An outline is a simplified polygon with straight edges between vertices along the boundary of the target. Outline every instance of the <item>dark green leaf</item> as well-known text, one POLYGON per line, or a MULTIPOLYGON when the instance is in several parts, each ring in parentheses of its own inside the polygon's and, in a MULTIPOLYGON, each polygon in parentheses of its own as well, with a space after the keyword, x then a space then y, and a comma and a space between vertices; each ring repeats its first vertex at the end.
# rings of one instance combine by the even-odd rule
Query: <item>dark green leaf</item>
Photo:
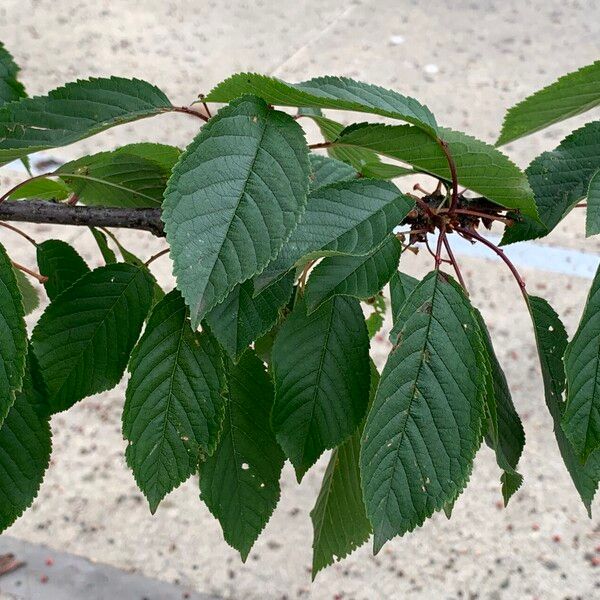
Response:
POLYGON ((15 63, 12 56, 0 41, 0 106, 7 103, 16 101, 26 96, 25 90, 22 84, 17 79, 19 68, 15 63))
POLYGON ((387 89, 342 77, 319 77, 297 84, 290 84, 275 78, 252 73, 239 73, 218 84, 205 99, 211 102, 227 102, 245 94, 255 94, 272 105, 347 110, 376 114, 410 122, 422 128, 431 135, 435 134, 437 125, 431 112, 416 100, 387 89))
POLYGON ((562 421, 563 429, 581 460, 585 462, 590 454, 600 446, 600 266, 593 281, 579 326, 572 340, 567 346, 564 356, 564 361, 567 386, 567 401, 562 421))
POLYGON ((406 301, 419 282, 416 278, 399 271, 397 271, 391 278, 389 284, 390 288, 391 304, 392 320, 394 327, 395 337, 404 324, 398 321, 399 314, 406 301))
POLYGON ((294 279, 294 272, 285 277, 258 294, 254 296, 254 285, 252 279, 237 285, 229 294, 224 301, 213 308, 206 316, 206 322, 217 339, 233 361, 237 362, 242 354, 252 342, 269 331, 279 318, 280 312, 288 302, 292 294, 294 279))
POLYGON ((123 435, 130 442, 126 451, 127 462, 133 471, 136 481, 148 500, 151 511, 155 511, 163 497, 196 472, 201 452, 206 455, 214 452, 223 420, 225 400, 223 396, 225 385, 221 354, 217 344, 207 332, 199 333, 192 330, 187 315, 187 307, 176 289, 166 295, 153 309, 145 331, 132 353, 129 368, 131 376, 127 389, 123 418, 123 435))
POLYGON ((561 77, 554 83, 536 92, 508 110, 505 117, 501 133, 496 145, 502 145, 545 128, 553 124, 585 112, 600 104, 600 60, 592 64, 561 77))
POLYGON ((7 104, 0 108, 0 162, 7 162, 38 151, 67 145, 117 125, 158 114, 173 109, 165 94, 156 87, 142 80, 111 77, 76 81, 53 90, 46 96, 38 96, 7 104))
POLYGON ((299 481, 326 449, 333 448, 347 438, 358 426, 367 408, 369 385, 369 339, 359 301, 337 295, 310 315, 306 315, 306 306, 303 299, 298 299, 292 312, 280 329, 273 348, 271 365, 274 376, 276 397, 272 417, 273 427, 278 441, 295 468, 299 481))
POLYGON ((270 263, 264 271, 255 278, 255 292, 269 285, 291 269, 302 259, 306 260, 328 255, 343 254, 364 255, 371 251, 373 247, 381 243, 394 227, 402 221, 414 205, 414 201, 404 195, 392 183, 378 180, 360 179, 330 185, 317 189, 310 194, 306 210, 299 223, 275 260, 270 263))
POLYGON ((43 402, 39 390, 34 387, 33 379, 28 365, 24 376, 22 390, 17 393, 14 403, 0 428, 0 532, 9 526, 31 505, 37 494, 50 460, 51 446, 51 434, 48 418, 38 413, 37 406, 43 402))
POLYGON ((72 246, 61 240, 47 240, 37 245, 37 262, 40 273, 49 278, 44 284, 49 300, 54 300, 60 293, 69 287, 89 271, 88 265, 72 246))
POLYGON ((270 425, 270 415, 273 404, 273 385, 263 365, 253 352, 245 352, 237 366, 228 361, 226 368, 228 396, 223 428, 216 450, 201 466, 200 479, 201 498, 221 524, 226 541, 240 552, 243 562, 268 521, 280 497, 279 479, 284 462, 284 457, 276 441, 270 425))
POLYGON ((138 338, 152 300, 152 280, 144 270, 122 263, 104 266, 84 275, 57 297, 47 308, 41 317, 32 334, 33 349, 40 366, 41 373, 49 391, 49 405, 52 412, 58 412, 66 409, 82 398, 114 387, 121 379, 132 349, 138 338))
MULTIPOLYGON (((446 143, 455 163, 460 184, 471 190, 481 194, 493 202, 507 208, 518 209, 522 214, 536 218, 536 208, 532 193, 524 173, 507 157, 494 147, 461 132, 440 128, 439 135, 446 143)), ((349 127, 340 136, 336 145, 363 147, 407 163, 421 171, 446 180, 451 180, 451 174, 447 159, 439 143, 417 127, 405 125, 397 126, 378 124, 362 124, 349 127)))
POLYGON ((592 177, 589 183, 587 197, 586 232, 587 237, 588 236, 600 234, 600 169, 592 177))
POLYGON ((244 97, 224 108, 207 124, 181 157, 173 172, 165 197, 163 213, 167 238, 170 244, 177 284, 190 308, 192 324, 196 328, 206 313, 225 298, 235 286, 260 272, 277 254, 295 226, 305 207, 309 176, 308 150, 301 127, 288 115, 271 109, 260 98, 244 97))
POLYGON ((25 328, 23 303, 13 267, 4 247, 0 243, 0 425, 1 425, 15 399, 15 393, 21 389, 25 368, 27 349, 27 333, 25 328))
POLYGON ((375 532, 374 549, 377 553, 384 543, 396 535, 401 535, 422 524, 426 518, 456 498, 466 484, 472 468, 473 459, 481 441, 484 412, 483 402, 485 372, 481 369, 482 345, 472 308, 461 287, 445 274, 432 271, 413 291, 398 318, 404 323, 396 346, 390 355, 384 369, 373 406, 368 416, 362 441, 361 462, 362 485, 367 512, 375 532))
POLYGON ((38 292, 28 278, 22 271, 15 269, 15 275, 17 283, 21 296, 25 315, 28 315, 39 307, 39 303, 40 301, 38 292))
POLYGON ((310 154, 310 163, 312 173, 310 179, 310 187, 311 191, 330 184, 342 181, 349 181, 358 177, 358 173, 351 167, 344 163, 334 159, 314 154, 310 154))
POLYGON ((99 248, 103 258, 106 264, 113 264, 117 262, 116 256, 114 252, 110 247, 108 243, 107 237, 104 232, 94 227, 89 227, 90 230, 99 248))
POLYGON ((576 203, 586 196, 591 179, 600 168, 600 120, 586 125, 567 136, 554 150, 543 153, 531 162, 526 171, 531 187, 534 193, 540 222, 525 217, 519 222, 507 227, 501 243, 505 244, 542 237, 548 234, 568 213, 576 203))
POLYGON ((566 467, 588 513, 591 518, 591 506, 600 478, 600 450, 593 453, 583 466, 561 427, 561 421, 565 406, 564 395, 566 384, 563 362, 563 357, 568 342, 567 333, 557 314, 544 299, 529 295, 529 306, 534 326, 544 385, 546 403, 553 420, 554 431, 560 452, 566 467))
POLYGON ((361 299, 366 299, 378 293, 396 271, 401 252, 401 244, 393 234, 387 237, 384 242, 365 255, 358 256, 342 255, 328 257, 319 263, 311 273, 306 290, 306 303, 309 313, 316 309, 325 301, 336 295, 352 296, 361 299))

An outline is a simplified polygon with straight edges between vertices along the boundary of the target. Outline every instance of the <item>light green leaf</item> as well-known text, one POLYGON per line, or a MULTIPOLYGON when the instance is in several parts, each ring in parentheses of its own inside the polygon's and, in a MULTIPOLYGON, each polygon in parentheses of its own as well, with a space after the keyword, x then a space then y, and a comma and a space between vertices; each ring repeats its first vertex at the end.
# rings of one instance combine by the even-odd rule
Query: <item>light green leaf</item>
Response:
POLYGON ((416 278, 399 271, 397 271, 391 278, 389 283, 390 289, 393 329, 390 336, 396 338, 403 325, 398 319, 400 312, 406 301, 419 282, 416 278))
POLYGON ((218 345, 207 332, 199 333, 192 330, 187 314, 187 308, 178 291, 174 290, 165 296, 153 309, 145 331, 132 353, 128 369, 132 375, 127 388, 123 419, 123 435, 129 442, 126 452, 126 458, 138 485, 148 500, 152 513, 156 510, 163 497, 196 472, 201 454, 211 454, 216 446, 223 419, 225 402, 223 395, 225 387, 222 359, 218 345))
POLYGON ((570 211, 575 204, 587 195, 591 179, 600 168, 600 120, 586 125, 567 136, 554 150, 542 153, 525 170, 535 196, 535 200, 539 216, 539 222, 525 217, 506 229, 502 240, 504 244, 543 237, 553 230, 570 211))
POLYGON ((591 517, 591 505, 597 489, 600 478, 600 451, 594 451, 583 466, 573 447, 567 438, 561 426, 561 420, 564 410, 564 394, 566 386, 563 359, 568 340, 566 331, 557 314, 544 299, 529 295, 529 307, 533 321, 544 386, 546 403, 553 420, 554 432, 561 455, 572 480, 590 517, 591 517))
POLYGON ((584 464, 591 452, 600 447, 600 266, 593 281, 579 326, 572 340, 567 346, 564 356, 564 361, 567 386, 567 402, 562 421, 562 427, 573 446, 576 453, 584 464))
POLYGON ((310 185, 311 191, 330 184, 342 181, 347 181, 357 179, 358 173, 350 166, 338 160, 315 154, 309 154, 311 168, 310 185))
POLYGON ((106 264, 113 264, 117 262, 116 256, 114 252, 110 247, 108 243, 107 237, 104 232, 94 227, 89 227, 90 230, 99 248, 103 258, 106 264))
POLYGON ((369 339, 362 311, 357 300, 337 295, 310 315, 306 315, 306 306, 303 299, 298 299, 292 312, 281 327, 273 346, 271 366, 275 383, 275 403, 272 415, 272 421, 277 440, 295 468, 298 481, 326 449, 333 448, 350 436, 359 424, 367 408, 369 387, 369 339))
POLYGON ((15 400, 0 428, 0 531, 4 531, 28 508, 36 497, 50 460, 51 448, 51 434, 48 419, 38 412, 37 407, 44 401, 39 390, 35 388, 28 364, 23 381, 22 390, 17 393, 15 400))
POLYGON ((342 254, 361 255, 367 254, 375 246, 381 243, 385 238, 405 217, 414 205, 414 201, 401 193, 396 186, 389 182, 364 179, 341 182, 317 189, 310 194, 306 210, 299 223, 275 260, 270 263, 264 271, 255 278, 255 293, 275 281, 301 261, 328 255, 342 254))
POLYGON ((365 321, 366 322, 369 338, 371 339, 380 331, 383 326, 384 322, 384 317, 381 313, 377 312, 373 312, 365 321))
POLYGON ((67 145, 117 125, 169 111, 173 108, 166 96, 156 87, 142 80, 113 77, 109 78, 96 78, 69 83, 50 92, 45 96, 38 96, 7 104, 0 108, 0 162, 8 162, 38 151, 67 145))
MULTIPOLYGON (((493 202, 506 208, 517 209, 523 214, 536 218, 536 208, 532 193, 525 175, 510 159, 495 148, 479 140, 461 132, 440 128, 439 135, 447 144, 456 166, 459 183, 467 188, 484 196, 493 202)), ((434 176, 450 180, 451 174, 448 162, 440 144, 420 129, 409 125, 395 126, 376 124, 361 124, 352 126, 344 130, 335 144, 341 146, 356 146, 366 148, 407 163, 419 170, 434 176)))
POLYGON ((366 299, 378 293, 389 280, 397 269, 402 247, 397 238, 392 234, 387 237, 384 242, 365 255, 358 256, 342 255, 327 257, 317 265, 311 273, 306 289, 306 302, 308 313, 312 312, 324 302, 336 295, 352 296, 361 299, 366 299))
POLYGON ((362 440, 361 469, 363 492, 368 515, 375 532, 374 549, 377 553, 384 543, 396 535, 401 535, 422 524, 426 518, 456 498, 466 484, 472 468, 473 459, 481 441, 481 430, 484 413, 483 401, 485 372, 481 368, 482 346, 472 307, 460 286, 444 273, 431 272, 413 291, 398 318, 404 323, 395 348, 391 353, 383 371, 373 406, 368 416, 362 440))
POLYGON ((320 77, 296 84, 290 84, 275 78, 252 73, 238 73, 218 84, 206 97, 207 102, 227 102, 245 94, 253 94, 262 98, 272 105, 347 110, 370 113, 402 120, 415 124, 433 136, 437 128, 436 121, 430 110, 414 99, 381 87, 364 83, 343 77, 320 77))
POLYGON ((28 315, 39 307, 40 299, 36 288, 32 284, 25 274, 22 271, 15 269, 15 275, 17 284, 20 292, 24 310, 24 314, 28 315))
POLYGON ((229 294, 224 301, 213 308, 205 317, 206 322, 217 339, 232 360, 236 362, 252 342, 269 331, 278 320, 281 311, 289 301, 292 293, 294 281, 294 272, 285 277, 255 296, 253 280, 249 280, 236 286, 229 294))
POLYGON ((487 444, 495 453, 498 466, 504 471, 501 478, 504 503, 506 507, 512 494, 518 490, 524 478, 516 471, 525 443, 525 435, 520 418, 514 406, 509 386, 504 373, 495 353, 488 329, 479 311, 474 308, 474 315, 479 327, 484 350, 484 358, 487 370, 486 377, 486 391, 485 398, 488 420, 488 426, 485 438, 487 444))
POLYGON ((27 349, 27 334, 25 326, 23 303, 13 267, 4 247, 0 243, 0 425, 1 425, 15 399, 15 393, 21 389, 25 368, 27 349))
POLYGON ((545 128, 553 124, 580 114, 600 105, 600 60, 589 65, 563 76, 550 85, 536 92, 508 110, 506 114, 497 146, 505 144, 545 128))
POLYGON ((284 461, 284 456, 276 441, 270 425, 270 415, 273 404, 273 385, 262 363, 252 351, 247 351, 236 366, 228 360, 226 367, 228 399, 222 432, 215 452, 201 465, 200 474, 201 498, 221 524, 226 541, 239 552, 244 563, 254 543, 268 521, 280 497, 279 481, 284 461))
POLYGON ((234 287, 258 273, 276 256, 298 221, 306 203, 309 175, 308 149, 301 127, 288 115, 271 109, 260 98, 244 97, 224 108, 206 125, 181 157, 174 170, 167 189, 163 209, 163 217, 167 239, 170 245, 177 284, 190 308, 192 324, 196 328, 206 313, 225 298, 234 287))
MULTIPOLYGON (((313 552, 312 575, 313 581, 320 570, 346 557, 368 540, 372 530, 371 525, 367 517, 362 497, 359 466, 360 440, 363 428, 359 428, 348 440, 333 450, 322 483, 316 503, 310 514, 313 525, 313 552)), ((379 373, 371 360, 371 368, 370 403, 373 399, 379 380, 379 373)))
POLYGON ((20 69, 15 63, 12 56, 0 41, 0 106, 7 103, 16 101, 26 96, 25 90, 22 84, 18 81, 17 76, 20 69))
POLYGON ((586 236, 588 236, 600 234, 600 169, 591 178, 588 186, 587 201, 586 226, 586 236))
POLYGON ((56 181, 49 179, 32 179, 18 188, 8 196, 8 200, 34 199, 51 200, 62 200, 67 199, 71 192, 67 185, 60 181, 56 181))
POLYGON ((65 410, 84 397, 110 389, 120 381, 128 361, 130 353, 138 338, 152 300, 152 280, 145 271, 128 264, 121 263, 104 266, 84 275, 52 301, 39 320, 32 334, 33 349, 40 366, 40 370, 49 392, 49 405, 52 412, 65 410))
POLYGON ((88 265, 72 246, 61 240, 47 240, 37 245, 36 249, 38 266, 40 273, 49 278, 44 284, 49 300, 54 300, 60 293, 69 287, 89 271, 88 265))

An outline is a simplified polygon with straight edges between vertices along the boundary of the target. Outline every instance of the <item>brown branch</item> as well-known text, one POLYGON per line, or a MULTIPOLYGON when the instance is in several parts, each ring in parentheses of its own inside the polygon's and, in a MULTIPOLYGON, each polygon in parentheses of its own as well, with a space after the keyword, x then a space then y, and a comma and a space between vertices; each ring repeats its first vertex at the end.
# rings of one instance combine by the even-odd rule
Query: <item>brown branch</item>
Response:
POLYGON ((31 243, 32 245, 36 246, 38 245, 36 241, 22 230, 7 223, 0 221, 0 226, 10 230, 18 234, 31 243))
POLYGON ((42 284, 48 281, 48 277, 44 276, 37 272, 21 264, 14 261, 11 261, 14 268, 15 268, 35 278, 38 282, 42 284))
POLYGON ((438 142, 441 148, 444 153, 450 169, 452 182, 452 197, 450 211, 452 214, 458 205, 458 182, 456 166, 455 162, 451 153, 448 146, 447 142, 438 138, 438 142))
POLYGON ((160 208, 127 208, 96 206, 68 205, 68 204, 37 200, 0 202, 0 221, 10 221, 64 225, 126 228, 147 231, 158 237, 165 237, 160 208))
POLYGON ((443 243, 446 250, 451 263, 454 269, 460 284, 468 296, 468 291, 461 271, 458 263, 455 257, 447 237, 444 237, 443 243))

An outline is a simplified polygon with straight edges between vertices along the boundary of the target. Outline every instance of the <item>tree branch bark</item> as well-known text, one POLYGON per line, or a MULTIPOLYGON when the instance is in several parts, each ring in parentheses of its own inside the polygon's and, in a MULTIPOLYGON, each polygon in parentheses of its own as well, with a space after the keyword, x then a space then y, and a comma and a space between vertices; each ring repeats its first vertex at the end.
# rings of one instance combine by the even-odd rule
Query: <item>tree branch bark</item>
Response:
POLYGON ((22 201, 8 201, 0 204, 0 221, 11 221, 52 224, 124 228, 134 229, 147 231, 158 237, 165 237, 160 208, 125 208, 113 207, 69 205, 61 203, 37 200, 24 200, 22 201))

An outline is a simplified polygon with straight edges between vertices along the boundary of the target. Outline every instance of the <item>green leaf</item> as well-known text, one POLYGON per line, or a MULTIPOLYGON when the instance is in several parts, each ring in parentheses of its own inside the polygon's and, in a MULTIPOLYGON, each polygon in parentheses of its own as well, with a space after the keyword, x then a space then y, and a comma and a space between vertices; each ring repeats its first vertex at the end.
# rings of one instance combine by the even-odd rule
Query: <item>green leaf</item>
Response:
POLYGON ((536 92, 508 110, 505 117, 501 133, 496 145, 502 145, 545 128, 553 124, 580 114, 600 105, 600 60, 561 77, 554 83, 536 92))
POLYGON ((36 249, 38 266, 40 273, 49 278, 44 284, 48 297, 52 301, 62 292, 90 271, 88 265, 72 246, 61 240, 47 240, 37 245, 36 249))
POLYGON ((285 277, 255 296, 253 280, 249 280, 236 286, 229 294, 224 301, 213 308, 205 317, 206 322, 221 345, 233 361, 237 362, 241 356, 251 343, 269 331, 278 320, 281 311, 289 301, 292 293, 294 281, 294 272, 285 277))
POLYGON ((32 284, 25 274, 22 271, 15 269, 15 275, 17 284, 20 292, 24 310, 24 314, 28 315, 38 308, 40 302, 39 295, 36 288, 32 284))
POLYGON ((179 149, 158 144, 132 144, 115 150, 82 157, 62 165, 56 172, 77 197, 80 204, 125 207, 156 207, 161 205, 165 189, 172 169, 179 157, 179 149))
POLYGON ((152 300, 152 280, 144 270, 122 263, 104 266, 84 275, 52 301, 40 318, 32 334, 33 349, 40 366, 40 370, 49 392, 48 402, 52 412, 58 412, 66 409, 87 396, 107 390, 115 386, 121 379, 132 349, 138 338, 152 300))
POLYGON ((600 234, 600 169, 592 177, 589 183, 587 195, 586 231, 586 236, 588 236, 600 234))
POLYGON ((311 170, 310 185, 311 191, 330 184, 339 182, 352 180, 358 178, 358 173, 350 166, 338 160, 315 154, 309 154, 311 170))
POLYGON ((273 428, 279 443, 295 468, 298 481, 326 449, 333 448, 350 436, 359 424, 367 408, 369 387, 369 339, 362 311, 356 299, 336 296, 308 316, 304 299, 298 299, 292 312, 281 327, 274 344, 271 363, 275 384, 275 403, 272 415, 273 428))
POLYGON ((366 320, 367 329, 368 331, 369 339, 372 339, 383 326, 384 322, 384 317, 381 313, 377 312, 373 312, 366 320))
POLYGON ((373 247, 379 245, 386 237, 405 217, 414 205, 414 201, 404 195, 391 182, 363 179, 337 183, 320 188, 311 193, 304 215, 275 260, 270 263, 264 271, 255 278, 255 293, 269 285, 291 269, 302 259, 306 260, 328 255, 343 254, 364 255, 371 251, 373 247))
POLYGON ((117 259, 115 253, 110 247, 108 243, 107 237, 104 232, 94 227, 89 227, 89 231, 90 230, 99 248, 103 258, 106 264, 112 264, 117 263, 117 259))
MULTIPOLYGON (((494 203, 508 208, 520 210, 522 214, 535 218, 537 213, 533 195, 525 175, 511 160, 494 147, 461 132, 440 128, 439 135, 446 143, 456 165, 459 183, 467 188, 484 196, 494 203)), ((358 124, 344 130, 335 144, 341 146, 356 146, 366 148, 407 163, 419 170, 434 176, 450 180, 451 174, 448 162, 440 144, 420 129, 408 125, 394 126, 379 124, 358 124)))
POLYGON ((145 331, 132 353, 129 368, 131 375, 127 388, 123 419, 123 435, 129 442, 126 452, 126 458, 138 485, 148 500, 150 509, 154 513, 163 497, 196 472, 201 454, 211 454, 216 446, 223 419, 225 402, 223 395, 225 384, 221 353, 214 339, 206 332, 199 333, 192 330, 187 314, 187 308, 178 291, 174 290, 165 296, 153 309, 145 331))
POLYGON ((502 241, 505 244, 542 237, 548 234, 569 212, 575 204, 586 196, 592 178, 600 168, 600 120, 586 125, 567 136, 554 150, 542 153, 525 170, 535 197, 539 218, 539 222, 526 217, 506 229, 502 241))
POLYGON ((381 87, 364 83, 343 77, 320 77, 296 84, 290 84, 275 78, 252 73, 238 73, 218 84, 204 99, 209 102, 227 102, 245 94, 253 94, 262 98, 271 105, 346 110, 369 113, 402 120, 412 123, 420 127, 431 135, 435 134, 437 127, 436 121, 430 110, 414 99, 381 87))
POLYGON ((26 96, 25 90, 22 84, 18 81, 17 76, 20 69, 15 63, 12 56, 0 41, 0 106, 10 102, 14 102, 26 96))
POLYGON ((25 368, 27 349, 27 335, 24 318, 24 309, 21 295, 13 267, 4 247, 0 243, 0 425, 1 425, 15 399, 15 393, 21 389, 25 368))
POLYGON ((70 190, 67 185, 60 181, 56 181, 49 179, 33 179, 22 185, 9 195, 7 199, 10 200, 32 199, 55 200, 57 201, 66 199, 70 194, 70 190))
POLYGON ((578 329, 565 351, 564 360, 567 388, 567 402, 562 421, 563 428, 581 461, 585 462, 590 454, 600 446, 600 266, 593 281, 578 329))
POLYGON ((8 162, 38 151, 68 145, 114 126, 165 112, 173 108, 166 96, 156 87, 140 79, 108 78, 96 78, 69 83, 50 92, 45 96, 38 96, 7 104, 0 108, 0 162, 8 162))
POLYGON ((516 470, 525 444, 525 435, 520 418, 514 406, 509 386, 504 373, 495 353, 490 335, 486 325, 479 311, 474 308, 474 315, 479 327, 487 370, 485 400, 488 418, 488 427, 485 438, 487 444, 495 453, 498 466, 504 471, 501 477, 504 502, 506 506, 513 493, 517 491, 522 482, 523 478, 516 470))
POLYGON ((391 278, 389 283, 390 289, 391 304, 392 320, 394 327, 390 335, 396 337, 403 325, 398 319, 400 312, 406 301, 419 282, 416 278, 399 271, 397 271, 391 278))
POLYGON ((361 299, 366 299, 377 294, 389 280, 397 269, 402 247, 397 238, 392 234, 387 237, 384 242, 365 255, 358 256, 344 255, 327 257, 320 262, 311 273, 306 290, 306 303, 309 314, 319 307, 322 303, 336 295, 352 296, 361 299))
POLYGON ((482 346, 472 307, 460 286, 444 273, 432 272, 421 281, 410 296, 399 316, 399 320, 404 323, 396 347, 391 353, 384 368, 373 406, 368 416, 362 440, 361 469, 363 492, 368 515, 375 530, 374 551, 378 552, 384 543, 396 535, 401 535, 422 524, 426 518, 456 498, 466 484, 472 468, 473 459, 481 441, 481 430, 484 413, 483 401, 485 372, 481 368, 482 346))
POLYGON ((529 307, 533 322, 543 379, 546 403, 553 420, 554 432, 561 455, 572 480, 590 517, 592 501, 596 492, 600 478, 600 452, 596 451, 589 457, 587 463, 583 466, 562 428, 561 421, 565 404, 563 397, 566 387, 563 359, 568 340, 566 331, 558 316, 545 299, 529 295, 529 307))
POLYGON ((306 202, 309 174, 308 150, 302 129, 290 115, 270 109, 264 101, 254 97, 243 97, 224 108, 206 125, 181 157, 174 170, 167 189, 163 209, 163 217, 167 239, 170 245, 177 284, 190 308, 192 324, 196 328, 207 312, 224 299, 233 288, 262 270, 277 254, 300 218, 306 202))
POLYGON ((200 476, 201 498, 221 524, 226 541, 239 552, 244 563, 254 543, 268 521, 280 497, 279 481, 284 461, 284 456, 275 439, 269 419, 273 403, 273 385, 262 363, 253 352, 245 352, 237 366, 228 361, 226 366, 228 397, 222 433, 216 451, 201 465, 200 476))
MULTIPOLYGON (((310 514, 313 525, 313 552, 312 575, 313 581, 319 571, 339 560, 343 559, 368 540, 372 530, 371 525, 367 517, 362 497, 359 467, 360 441, 363 428, 359 428, 346 442, 334 449, 327 467, 316 503, 310 514)), ((379 380, 379 373, 371 361, 371 395, 370 402, 372 402, 379 380)))
POLYGON ((39 391, 34 386, 33 379, 28 364, 23 381, 22 390, 17 393, 15 400, 0 428, 0 531, 5 530, 31 505, 37 494, 50 461, 51 447, 51 433, 48 418, 40 414, 36 408, 43 400, 39 391))

